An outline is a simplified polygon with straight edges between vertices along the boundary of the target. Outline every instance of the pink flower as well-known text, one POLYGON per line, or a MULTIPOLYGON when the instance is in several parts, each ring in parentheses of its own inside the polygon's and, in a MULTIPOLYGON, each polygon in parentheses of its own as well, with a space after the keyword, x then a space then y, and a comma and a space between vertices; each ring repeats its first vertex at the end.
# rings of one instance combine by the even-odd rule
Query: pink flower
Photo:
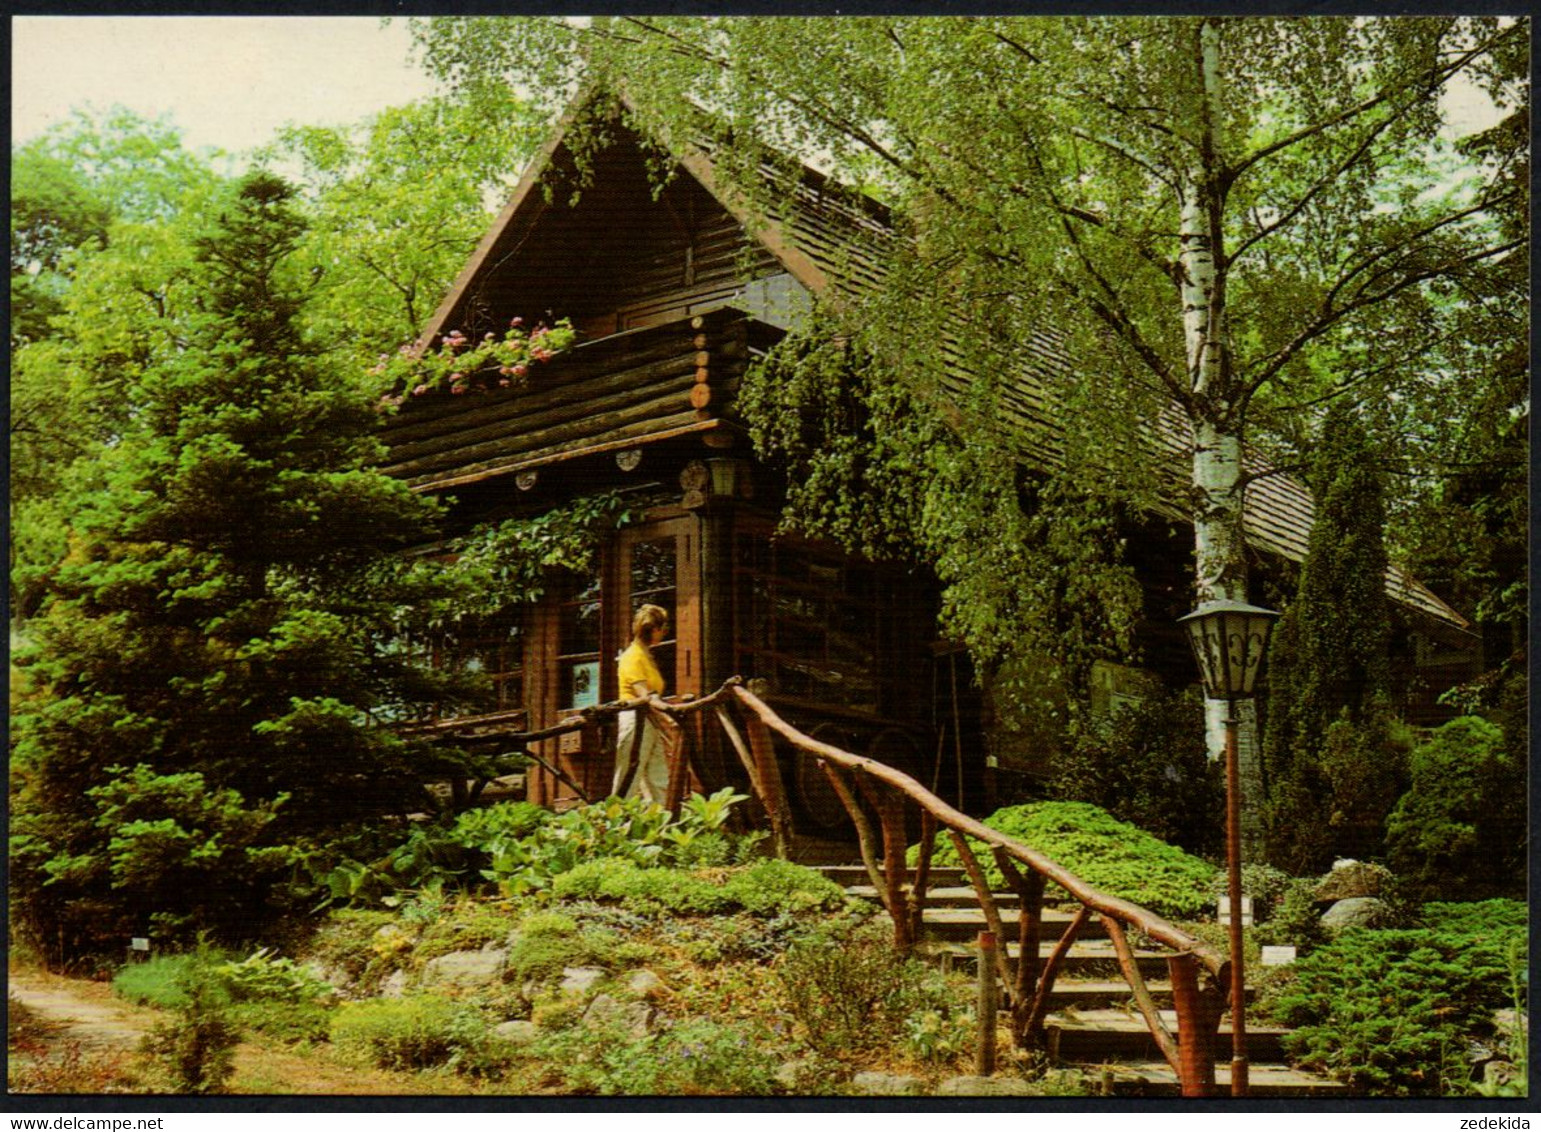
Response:
POLYGON ((510 387, 511 383, 510 379, 506 377, 499 379, 498 386, 505 388, 510 387))
POLYGON ((463 373, 456 372, 450 374, 450 378, 451 382, 463 382, 465 377, 463 373))
POLYGON ((527 366, 521 363, 510 368, 514 376, 523 377, 527 375, 527 366))
POLYGON ((492 332, 489 332, 484 335, 484 341, 492 341, 495 337, 492 332))
POLYGON ((458 395, 465 393, 467 389, 466 385, 456 384, 451 387, 451 394, 458 395))
POLYGON ((425 383, 416 386, 412 391, 414 396, 419 396, 428 392, 430 387, 425 383))
POLYGON ((521 317, 516 316, 511 319, 510 324, 511 327, 517 327, 522 325, 523 321, 521 317))

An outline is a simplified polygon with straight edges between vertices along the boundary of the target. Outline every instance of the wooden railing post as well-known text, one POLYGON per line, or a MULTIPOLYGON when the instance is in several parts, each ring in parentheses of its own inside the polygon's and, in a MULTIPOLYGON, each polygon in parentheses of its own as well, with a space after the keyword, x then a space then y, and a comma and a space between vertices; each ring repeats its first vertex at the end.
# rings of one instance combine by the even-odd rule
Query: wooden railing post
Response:
POLYGON ((1012 987, 1010 1003, 1012 1011, 1014 1037, 1020 1033, 1036 987, 1040 967, 1039 940, 1045 879, 1034 871, 1023 872, 1003 849, 997 846, 992 849, 998 865, 1007 881, 1018 896, 1019 906, 1018 936, 1019 954, 1017 962, 1015 983, 1012 987))
POLYGON ((1199 1097, 1216 1095, 1215 1060, 1219 1021, 1225 1001, 1224 990, 1214 986, 1200 988, 1199 965, 1192 954, 1183 953, 1169 956, 1167 960, 1178 1023, 1178 1071, 1183 1097, 1199 1097))
POLYGON ((997 937, 988 931, 980 931, 977 937, 977 1000, 976 1075, 983 1077, 993 1076, 996 1060, 996 1029, 997 995, 996 968, 997 937))
MULTIPOLYGON (((989 929, 997 940, 1004 939, 1003 924, 987 879, 965 837, 957 831, 949 829, 949 835, 974 888, 989 929)), ((995 948, 994 954, 1000 977, 1008 986, 1014 984, 1013 973, 1009 965, 1009 957, 1005 955, 1003 949, 995 948)))
POLYGON ((910 906, 911 934, 913 939, 919 941, 924 923, 924 913, 930 877, 930 869, 937 829, 935 816, 922 809, 920 818, 921 824, 920 839, 914 877, 910 893, 910 906))

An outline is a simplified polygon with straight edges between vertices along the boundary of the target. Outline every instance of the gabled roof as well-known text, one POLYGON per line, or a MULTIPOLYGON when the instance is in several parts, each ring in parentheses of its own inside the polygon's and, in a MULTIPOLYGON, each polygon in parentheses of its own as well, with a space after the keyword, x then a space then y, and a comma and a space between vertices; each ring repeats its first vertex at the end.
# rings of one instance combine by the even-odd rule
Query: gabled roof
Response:
MULTIPOLYGON (((888 208, 805 166, 792 199, 776 217, 759 218, 724 183, 706 146, 691 146, 673 156, 681 173, 692 179, 737 221, 757 251, 817 297, 854 298, 882 283, 884 247, 897 237, 888 208)), ((500 264, 518 255, 522 244, 554 217, 544 190, 564 160, 567 137, 577 114, 587 108, 581 96, 543 145, 420 337, 419 347, 426 347, 462 317, 478 283, 500 264)), ((1061 447, 1062 425, 1057 421, 1047 375, 1064 373, 1075 364, 1052 334, 1044 330, 1014 349, 1012 380, 1003 388, 1000 408, 1005 419, 1025 435, 1037 458, 1052 463, 1061 447)), ((1309 490, 1296 478, 1272 470, 1259 452, 1247 451, 1247 471, 1256 477, 1248 488, 1244 519, 1246 540, 1255 549, 1300 563, 1307 553, 1314 508, 1309 490)), ((1415 579, 1394 566, 1387 573, 1387 593, 1398 603, 1429 616, 1446 629, 1469 633, 1469 622, 1415 579)), ((1187 480, 1188 441, 1180 421, 1166 420, 1155 426, 1157 440, 1173 457, 1173 505, 1167 518, 1185 519, 1175 493, 1187 480)), ((943 378, 942 385, 959 391, 970 379, 959 360, 943 378)))

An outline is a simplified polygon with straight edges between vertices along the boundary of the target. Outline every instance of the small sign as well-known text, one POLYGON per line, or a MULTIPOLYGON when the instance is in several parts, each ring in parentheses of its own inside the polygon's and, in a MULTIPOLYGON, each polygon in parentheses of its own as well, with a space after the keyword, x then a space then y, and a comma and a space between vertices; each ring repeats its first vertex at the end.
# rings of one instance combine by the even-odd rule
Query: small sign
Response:
POLYGON ((1297 949, 1293 946, 1277 946, 1269 945, 1261 948, 1261 961, 1263 966, 1279 966, 1288 965, 1294 962, 1297 956, 1297 949))
POLYGON ((131 950, 148 952, 150 949, 150 940, 145 937, 132 937, 130 946, 131 950))
MULTIPOLYGON (((1253 908, 1252 899, 1244 893, 1241 898, 1241 922, 1243 926, 1251 926, 1253 922, 1253 908)), ((1218 920, 1220 924, 1229 926, 1230 920, 1230 902, 1228 896, 1220 896, 1218 907, 1218 920)))

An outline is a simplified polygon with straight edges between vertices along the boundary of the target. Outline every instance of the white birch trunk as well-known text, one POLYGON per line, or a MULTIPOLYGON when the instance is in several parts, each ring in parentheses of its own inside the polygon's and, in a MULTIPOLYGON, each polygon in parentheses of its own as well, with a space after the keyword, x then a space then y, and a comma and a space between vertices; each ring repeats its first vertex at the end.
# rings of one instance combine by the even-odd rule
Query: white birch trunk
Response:
MULTIPOLYGON (((1231 423, 1235 420, 1227 365, 1224 290, 1214 239, 1223 228, 1216 213, 1223 208, 1217 177, 1221 148, 1221 74, 1217 28, 1207 20, 1198 33, 1204 104, 1202 113, 1204 166, 1195 183, 1184 186, 1180 234, 1183 315, 1189 382, 1195 397, 1191 422, 1194 539, 1197 601, 1247 600, 1247 575, 1242 521, 1244 500, 1241 437, 1231 423)), ((1242 797, 1241 831, 1244 856, 1255 858, 1261 850, 1262 774, 1255 704, 1238 704, 1238 768, 1242 797)), ((1226 704, 1220 700, 1206 703, 1206 739, 1212 758, 1223 752, 1226 704)))

